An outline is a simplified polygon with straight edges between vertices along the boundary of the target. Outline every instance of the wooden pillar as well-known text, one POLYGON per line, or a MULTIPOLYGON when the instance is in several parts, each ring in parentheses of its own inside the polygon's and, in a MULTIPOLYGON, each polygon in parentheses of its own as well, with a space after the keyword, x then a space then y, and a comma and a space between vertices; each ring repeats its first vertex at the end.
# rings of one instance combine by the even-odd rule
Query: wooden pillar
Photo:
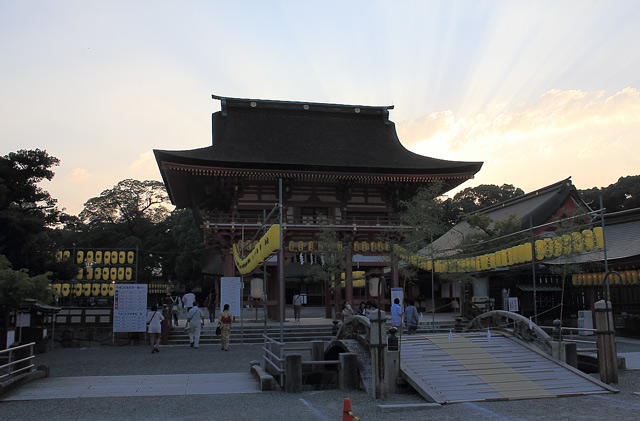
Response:
POLYGON ((267 302, 271 304, 267 304, 267 311, 269 319, 277 321, 280 321, 279 301, 280 293, 280 289, 279 280, 276 275, 275 277, 270 275, 275 271, 272 271, 268 265, 267 268, 267 289, 268 293, 267 302))
POLYGON ((392 286, 394 288, 398 288, 399 286, 399 277, 398 264, 397 259, 392 266, 391 268, 392 286))
POLYGON ((225 277, 231 277, 235 276, 235 264, 233 255, 230 249, 224 251, 224 261, 223 272, 225 277))
POLYGON ((332 304, 333 306, 330 283, 326 282, 325 283, 325 317, 327 318, 331 318, 333 314, 332 313, 332 304))
POLYGON ((594 303, 597 340, 598 358, 600 377, 601 381, 608 384, 614 383, 618 383, 618 374, 617 355, 611 303, 603 300, 594 303))

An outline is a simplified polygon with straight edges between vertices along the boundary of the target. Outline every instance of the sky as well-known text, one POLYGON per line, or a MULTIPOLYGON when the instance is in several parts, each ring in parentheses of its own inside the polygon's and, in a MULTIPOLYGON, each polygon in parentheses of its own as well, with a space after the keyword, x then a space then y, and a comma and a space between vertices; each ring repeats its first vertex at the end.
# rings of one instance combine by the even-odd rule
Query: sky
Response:
POLYGON ((69 214, 79 214, 85 202, 124 179, 161 180, 152 149, 183 150, 211 145, 211 114, 221 108, 211 94, 232 97, 394 107, 390 114, 404 147, 414 152, 439 159, 485 162, 481 172, 454 191, 483 184, 511 184, 528 192, 570 177, 578 189, 609 186, 623 176, 640 174, 640 48, 640 2, 619 0, 489 1, 476 0, 418 1, 269 1, 196 1, 0 0, 0 156, 23 149, 43 149, 61 161, 53 180, 41 184, 69 214))

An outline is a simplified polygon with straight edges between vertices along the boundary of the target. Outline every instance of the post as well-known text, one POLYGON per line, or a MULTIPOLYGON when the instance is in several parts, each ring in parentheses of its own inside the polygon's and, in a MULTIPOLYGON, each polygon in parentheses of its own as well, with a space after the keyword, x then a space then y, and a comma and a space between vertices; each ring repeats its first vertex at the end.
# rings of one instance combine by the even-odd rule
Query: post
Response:
POLYGON ((290 393, 302 393, 302 358, 301 354, 289 354, 285 356, 285 392, 290 393))
POLYGON ((374 383, 374 399, 383 398, 387 396, 387 390, 385 386, 385 371, 384 356, 387 339, 385 328, 386 320, 386 316, 385 312, 378 309, 378 311, 371 312, 371 321, 370 344, 371 360, 374 383))
MULTIPOLYGON (((324 360, 324 341, 320 340, 312 340, 311 343, 311 361, 320 361, 324 360)), ((319 364, 314 364, 316 365, 312 365, 312 371, 317 372, 324 370, 324 366, 319 364)))
POLYGON ((594 303, 597 340, 598 360, 600 379, 603 382, 609 384, 614 383, 618 383, 618 375, 617 356, 615 340, 615 331, 613 327, 613 321, 611 305, 609 301, 601 300, 594 303))
POLYGON ((339 382, 340 390, 358 390, 359 386, 359 381, 357 365, 357 356, 353 353, 340 353, 339 356, 340 365, 339 382))

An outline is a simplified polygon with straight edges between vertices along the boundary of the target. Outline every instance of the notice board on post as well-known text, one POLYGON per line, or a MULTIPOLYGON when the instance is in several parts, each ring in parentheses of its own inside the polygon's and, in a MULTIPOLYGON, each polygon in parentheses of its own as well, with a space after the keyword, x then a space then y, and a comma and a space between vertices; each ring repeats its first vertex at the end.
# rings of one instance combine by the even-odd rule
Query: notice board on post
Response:
POLYGON ((242 283, 240 277, 222 277, 221 280, 220 305, 220 311, 224 309, 224 304, 229 304, 231 313, 236 317, 240 317, 241 313, 241 305, 242 283))
POLYGON ((114 297, 114 305, 113 328, 113 332, 146 332, 147 298, 147 284, 115 284, 114 297))

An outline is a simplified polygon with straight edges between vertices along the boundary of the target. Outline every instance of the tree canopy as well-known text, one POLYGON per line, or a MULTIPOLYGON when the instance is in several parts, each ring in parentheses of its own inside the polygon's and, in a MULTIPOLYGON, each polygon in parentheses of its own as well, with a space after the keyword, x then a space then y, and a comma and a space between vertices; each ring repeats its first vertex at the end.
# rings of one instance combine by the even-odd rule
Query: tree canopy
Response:
POLYGON ((582 190, 578 190, 584 201, 593 209, 598 209, 600 206, 599 198, 602 194, 603 205, 608 213, 631 209, 640 207, 640 175, 620 177, 617 182, 601 188, 594 187, 590 189, 582 190))
POLYGON ((51 241, 47 228, 57 223, 60 215, 56 202, 38 183, 53 179, 54 173, 50 168, 59 165, 59 160, 43 150, 20 150, 0 157, 0 254, 4 254, 15 269, 27 268, 31 274, 41 274, 47 270, 47 266, 52 260, 50 251, 51 241))

